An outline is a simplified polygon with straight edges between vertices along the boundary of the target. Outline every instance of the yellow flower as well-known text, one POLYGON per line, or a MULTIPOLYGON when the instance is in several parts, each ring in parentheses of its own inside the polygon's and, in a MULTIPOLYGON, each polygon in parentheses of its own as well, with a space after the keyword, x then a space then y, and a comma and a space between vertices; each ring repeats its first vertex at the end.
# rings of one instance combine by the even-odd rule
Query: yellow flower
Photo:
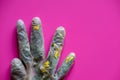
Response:
POLYGON ((47 71, 45 67, 43 67, 40 69, 44 74, 44 72, 48 72, 47 71))
POLYGON ((59 52, 60 51, 56 50, 54 56, 56 59, 59 57, 59 52))
POLYGON ((49 67, 50 63, 49 61, 46 61, 43 66, 47 68, 49 67))
POLYGON ((39 30, 39 26, 33 26, 34 31, 35 30, 39 30))
POLYGON ((68 56, 66 59, 66 63, 67 63, 74 59, 74 57, 72 56, 68 56))
POLYGON ((47 72, 50 66, 49 67, 50 63, 51 62, 48 61, 44 62, 43 66, 39 69, 44 73, 47 72))
POLYGON ((57 48, 57 45, 54 43, 52 43, 52 46, 55 48, 57 48))

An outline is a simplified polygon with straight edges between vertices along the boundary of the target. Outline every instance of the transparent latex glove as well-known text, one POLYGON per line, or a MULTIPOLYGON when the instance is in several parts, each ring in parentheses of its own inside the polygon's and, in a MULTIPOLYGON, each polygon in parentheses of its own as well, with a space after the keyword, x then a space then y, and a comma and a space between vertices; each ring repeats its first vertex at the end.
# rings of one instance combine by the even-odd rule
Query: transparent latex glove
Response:
POLYGON ((27 34, 24 23, 20 18, 17 22, 17 32, 19 48, 19 54, 20 60, 19 58, 15 58, 12 60, 11 69, 11 74, 12 80, 58 80, 63 79, 66 74, 70 69, 72 65, 73 64, 75 59, 75 55, 74 53, 70 53, 67 57, 63 62, 61 66, 56 71, 56 67, 58 63, 61 53, 61 52, 63 45, 65 33, 65 29, 62 27, 61 26, 57 28, 52 40, 52 42, 50 46, 50 49, 48 55, 46 59, 44 57, 44 43, 42 30, 41 21, 38 17, 34 17, 32 21, 32 28, 30 40, 30 45, 29 43, 27 34))

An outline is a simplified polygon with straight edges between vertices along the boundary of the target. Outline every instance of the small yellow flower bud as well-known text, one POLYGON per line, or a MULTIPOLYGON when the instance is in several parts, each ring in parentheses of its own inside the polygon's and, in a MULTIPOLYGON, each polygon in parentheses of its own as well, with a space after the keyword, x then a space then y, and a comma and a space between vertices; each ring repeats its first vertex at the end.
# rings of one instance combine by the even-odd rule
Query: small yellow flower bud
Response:
POLYGON ((66 63, 67 63, 74 59, 74 57, 72 56, 68 56, 66 59, 66 63))
POLYGON ((44 67, 48 68, 50 63, 51 62, 47 61, 44 63, 44 67))
POLYGON ((33 26, 34 31, 35 30, 39 30, 39 26, 33 26))
POLYGON ((60 55, 58 50, 56 50, 54 56, 56 59, 60 56, 58 55, 60 55))

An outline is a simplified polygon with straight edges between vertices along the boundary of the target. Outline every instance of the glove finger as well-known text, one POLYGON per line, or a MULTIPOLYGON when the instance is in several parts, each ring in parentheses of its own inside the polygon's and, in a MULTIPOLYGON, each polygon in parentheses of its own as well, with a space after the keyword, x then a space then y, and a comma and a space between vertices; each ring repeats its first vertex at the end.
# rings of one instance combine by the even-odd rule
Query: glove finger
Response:
POLYGON ((57 71, 56 74, 58 78, 59 79, 63 78, 71 68, 74 62, 75 58, 75 54, 74 53, 70 53, 64 61, 61 66, 57 71))
POLYGON ((64 28, 62 27, 58 27, 55 34, 54 35, 50 48, 50 50, 48 54, 48 56, 44 63, 43 64, 40 68, 43 73, 46 72, 50 71, 49 72, 50 74, 54 74, 54 73, 56 69, 56 67, 58 63, 60 56, 60 55, 62 48, 64 40, 65 32, 64 28))
POLYGON ((11 72, 12 80, 25 80, 26 76, 26 71, 24 66, 21 61, 17 58, 14 58, 12 61, 11 68, 11 72))
POLYGON ((33 62, 32 61, 32 57, 30 52, 30 48, 28 40, 27 32, 26 31, 25 26, 23 21, 19 19, 17 23, 17 27, 18 41, 19 45, 20 57, 22 61, 26 64, 33 62))
POLYGON ((39 63, 42 59, 43 61, 44 55, 44 43, 42 30, 41 19, 40 21, 39 17, 34 17, 32 21, 32 27, 31 38, 30 42, 31 50, 31 55, 32 53, 34 63, 39 63))

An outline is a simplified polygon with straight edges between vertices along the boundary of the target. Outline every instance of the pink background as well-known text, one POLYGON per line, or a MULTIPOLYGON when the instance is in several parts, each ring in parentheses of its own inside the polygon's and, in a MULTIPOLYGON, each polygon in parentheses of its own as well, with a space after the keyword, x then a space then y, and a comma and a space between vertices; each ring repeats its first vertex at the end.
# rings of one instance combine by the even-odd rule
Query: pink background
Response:
POLYGON ((52 36, 55 31, 55 30, 59 25, 63 25, 64 26, 66 30, 67 35, 66 33, 65 45, 63 51, 62 59, 59 64, 61 64, 63 60, 68 54, 68 53, 72 51, 76 53, 76 59, 75 64, 71 72, 66 78, 66 80, 120 80, 120 1, 118 0, 0 0, 0 80, 10 80, 10 65, 11 61, 14 57, 18 57, 17 43, 16 34, 16 21, 20 18, 24 20, 26 24, 27 30, 30 34, 30 27, 31 21, 33 17, 38 16, 41 18, 42 22, 45 41, 46 54, 48 52, 49 46, 52 36))

